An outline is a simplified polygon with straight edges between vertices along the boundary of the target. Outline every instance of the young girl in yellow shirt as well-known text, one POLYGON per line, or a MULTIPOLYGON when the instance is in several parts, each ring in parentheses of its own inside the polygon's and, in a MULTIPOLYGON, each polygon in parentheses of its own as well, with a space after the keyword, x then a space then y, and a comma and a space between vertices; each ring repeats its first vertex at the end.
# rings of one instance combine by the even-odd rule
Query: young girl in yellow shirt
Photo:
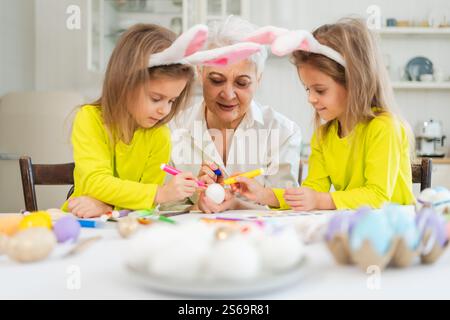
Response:
POLYGON ((298 71, 300 79, 308 94, 308 100, 315 111, 315 131, 311 141, 311 155, 308 162, 309 168, 308 176, 300 188, 280 189, 265 189, 253 180, 239 177, 240 184, 233 189, 252 200, 272 207, 302 211, 336 209, 352 209, 365 205, 378 208, 386 202, 391 202, 405 205, 414 203, 410 158, 410 145, 412 140, 409 128, 391 109, 395 105, 392 89, 373 36, 363 21, 352 19, 344 19, 335 24, 321 26, 312 34, 303 30, 291 31, 275 29, 271 32, 266 27, 257 37, 260 44, 265 38, 271 41, 273 54, 284 55, 293 52, 293 61, 298 71), (333 184, 335 191, 329 192, 333 184))
MULTIPOLYGON (((73 125, 72 140, 75 165, 74 176, 74 192, 70 199, 63 205, 63 209, 83 218, 96 217, 114 208, 141 209, 150 209, 158 204, 178 200, 190 196, 196 191, 197 185, 191 173, 178 174, 163 186, 165 174, 160 168, 160 164, 169 162, 171 149, 170 132, 166 124, 189 99, 195 72, 191 66, 179 63, 165 64, 149 67, 149 61, 161 58, 174 44, 176 37, 174 33, 160 26, 139 24, 131 28, 122 36, 113 52, 106 71, 101 98, 93 103, 81 107, 77 113, 73 125)), ((206 31, 200 27, 189 35, 193 38, 186 41, 197 41, 206 35, 206 31)))

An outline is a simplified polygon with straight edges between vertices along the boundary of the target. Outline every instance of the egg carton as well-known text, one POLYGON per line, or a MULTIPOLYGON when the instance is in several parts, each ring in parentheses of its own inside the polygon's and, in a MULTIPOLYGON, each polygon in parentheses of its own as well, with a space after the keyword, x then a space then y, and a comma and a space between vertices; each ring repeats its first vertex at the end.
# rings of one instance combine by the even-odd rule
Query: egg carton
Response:
POLYGON ((424 236, 420 245, 416 250, 410 250, 402 238, 398 237, 393 240, 389 249, 385 255, 380 255, 374 248, 369 240, 364 240, 362 246, 357 250, 351 250, 349 243, 349 239, 347 234, 339 234, 334 236, 331 240, 327 241, 327 245, 335 260, 338 264, 345 265, 351 265, 355 264, 365 270, 371 266, 377 266, 382 270, 389 266, 400 268, 404 268, 409 266, 419 257, 422 264, 432 264, 437 261, 444 252, 448 246, 448 240, 443 247, 437 242, 432 240, 432 232, 427 232, 424 236), (433 243, 431 248, 427 249, 430 245, 430 239, 433 243))
MULTIPOLYGON (((408 227, 413 228, 413 238, 410 233, 402 235, 393 231, 399 225, 393 226, 388 224, 378 228, 374 233, 372 228, 365 235, 358 234, 358 243, 361 245, 355 247, 355 242, 351 242, 352 238, 352 234, 357 226, 368 214, 377 215, 384 215, 387 222, 389 219, 396 220, 392 215, 398 213, 392 207, 383 212, 370 212, 371 210, 364 209, 346 217, 341 225, 345 226, 341 232, 329 233, 326 242, 329 250, 338 264, 345 265, 350 265, 355 264, 365 270, 371 266, 377 266, 382 270, 388 266, 403 268, 410 266, 420 257, 421 264, 431 264, 437 261, 444 252, 448 246, 448 237, 445 225, 442 216, 429 208, 425 208, 414 216, 403 222, 400 226, 399 230, 407 230, 407 228, 401 228, 409 223, 408 227), (386 249, 380 255, 380 238, 390 239, 385 247, 385 242, 381 242, 386 249), (393 234, 392 238, 386 236, 386 232, 393 234), (414 220, 414 226, 410 223, 414 220), (379 241, 375 244, 371 241, 379 241), (386 229, 392 229, 387 232, 386 229)), ((333 228, 330 222, 329 231, 333 228)), ((399 224, 400 219, 395 223, 399 224)), ((374 222, 373 218, 370 222, 374 222)))

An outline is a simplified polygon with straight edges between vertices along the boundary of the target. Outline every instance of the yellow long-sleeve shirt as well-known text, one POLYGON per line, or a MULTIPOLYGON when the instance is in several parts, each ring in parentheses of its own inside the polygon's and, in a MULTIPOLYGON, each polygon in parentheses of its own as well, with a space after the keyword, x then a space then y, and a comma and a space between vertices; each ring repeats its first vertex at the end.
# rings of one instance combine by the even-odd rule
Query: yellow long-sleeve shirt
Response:
MULTIPOLYGON (((311 141, 311 155, 308 162, 309 166, 308 178, 301 185, 319 192, 329 192, 332 184, 336 191, 330 193, 337 209, 354 209, 364 205, 368 205, 374 208, 380 208, 386 201, 404 205, 413 204, 415 200, 412 191, 412 178, 409 151, 409 141, 404 126, 388 114, 381 114, 366 124, 358 124, 347 137, 340 138, 338 134, 338 123, 336 119, 320 143, 314 134, 311 141)), ((280 208, 285 209, 289 208, 284 199, 284 189, 274 189, 275 194, 280 203, 280 208)))
MULTIPOLYGON (((165 174, 160 168, 161 163, 167 163, 170 158, 171 147, 170 132, 167 126, 149 129, 137 129, 129 145, 120 141, 114 145, 111 141, 103 120, 100 107, 86 105, 79 110, 74 121, 72 135, 73 152, 75 164, 74 177, 74 192, 72 196, 89 196, 109 204, 114 205, 116 209, 125 208, 134 210, 143 209, 151 209, 154 205, 154 200, 158 186, 164 183, 165 174)), ((61 208, 67 212, 67 201, 61 208)))

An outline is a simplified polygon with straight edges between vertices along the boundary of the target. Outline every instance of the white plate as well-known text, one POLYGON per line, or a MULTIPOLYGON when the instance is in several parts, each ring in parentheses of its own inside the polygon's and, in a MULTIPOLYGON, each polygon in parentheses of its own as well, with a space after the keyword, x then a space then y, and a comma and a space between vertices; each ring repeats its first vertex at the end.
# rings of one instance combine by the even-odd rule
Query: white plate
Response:
POLYGON ((206 298, 234 298, 252 295, 259 295, 294 285, 305 275, 304 270, 306 259, 304 258, 294 267, 287 271, 276 274, 267 275, 253 280, 237 282, 225 281, 204 281, 197 280, 192 282, 188 282, 153 276, 152 275, 129 266, 126 267, 133 279, 137 284, 156 291, 182 296, 206 298))

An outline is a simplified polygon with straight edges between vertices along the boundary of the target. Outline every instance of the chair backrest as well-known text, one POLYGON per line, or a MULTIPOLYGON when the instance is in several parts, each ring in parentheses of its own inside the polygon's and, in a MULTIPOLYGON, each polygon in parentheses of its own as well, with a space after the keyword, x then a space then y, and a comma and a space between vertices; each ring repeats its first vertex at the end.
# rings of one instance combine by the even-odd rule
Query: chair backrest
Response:
POLYGON ((412 168, 412 182, 415 183, 420 183, 420 189, 421 191, 427 188, 431 188, 432 163, 432 159, 428 158, 422 158, 421 162, 419 163, 412 163, 411 170, 412 168))
POLYGON ((38 209, 35 189, 35 185, 73 185, 74 181, 73 177, 74 163, 58 164, 33 164, 30 156, 22 156, 19 161, 21 174, 25 205, 26 211, 37 211, 38 209))

